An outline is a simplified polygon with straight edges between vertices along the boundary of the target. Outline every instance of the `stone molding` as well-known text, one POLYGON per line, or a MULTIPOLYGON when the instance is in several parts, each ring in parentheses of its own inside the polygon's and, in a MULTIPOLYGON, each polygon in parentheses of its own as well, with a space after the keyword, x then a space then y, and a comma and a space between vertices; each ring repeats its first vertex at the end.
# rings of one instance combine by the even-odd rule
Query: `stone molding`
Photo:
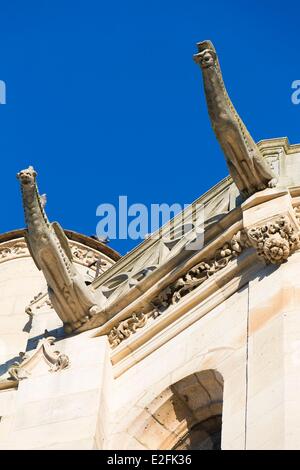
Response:
POLYGON ((253 227, 247 231, 240 231, 227 243, 221 249, 217 251, 213 259, 207 262, 203 261, 194 267, 172 284, 160 292, 160 293, 152 302, 156 307, 147 313, 141 312, 133 313, 130 317, 122 321, 111 329, 108 335, 108 339, 110 344, 113 348, 117 347, 122 341, 128 338, 139 329, 145 326, 150 318, 155 319, 161 315, 170 307, 181 301, 183 297, 187 295, 206 281, 217 272, 225 268, 233 259, 238 257, 242 252, 246 248, 252 247, 256 249, 258 256, 263 259, 266 264, 280 264, 286 261, 288 257, 300 247, 299 234, 288 220, 283 217, 261 226, 253 227))
MULTIPOLYGON (((148 300, 146 307, 135 311, 129 316, 114 324, 107 333, 111 347, 115 348, 142 328, 149 324, 149 320, 154 320, 169 311, 170 307, 174 307, 179 303, 195 289, 200 293, 198 288, 209 281, 213 281, 217 273, 219 284, 224 272, 224 277, 228 277, 228 270, 233 260, 238 258, 244 250, 254 248, 257 254, 257 259, 261 259, 265 264, 272 264, 279 265, 287 260, 290 255, 300 248, 299 234, 300 204, 294 210, 289 192, 285 190, 266 190, 257 196, 255 195, 245 203, 243 210, 243 227, 232 235, 228 241, 215 251, 209 259, 203 259, 163 289, 155 296, 148 300)), ((255 269, 255 262, 253 256, 249 251, 255 269)))
POLYGON ((158 296, 151 301, 155 307, 147 313, 141 312, 134 313, 128 318, 122 321, 111 329, 108 335, 109 342, 113 348, 117 346, 124 340, 128 338, 139 329, 145 326, 147 322, 150 318, 155 319, 164 313, 169 307, 178 303, 184 297, 202 284, 217 272, 225 268, 233 259, 238 257, 242 252, 246 245, 240 231, 234 235, 230 241, 224 244, 221 248, 217 250, 212 259, 206 261, 202 261, 191 269, 185 274, 160 292, 158 296))
POLYGON ((0 263, 2 262, 11 260, 17 258, 24 257, 28 257, 30 256, 29 251, 25 242, 24 239, 19 239, 15 240, 12 240, 4 242, 0 244, 0 263))
POLYGON ((234 260, 221 272, 210 278, 204 283, 188 295, 182 298, 182 300, 168 309, 159 317, 158 321, 149 321, 146 327, 136 331, 127 341, 123 341, 119 346, 112 349, 111 360, 114 367, 114 378, 118 377, 172 339, 182 333, 195 323, 208 314, 240 289, 255 276, 258 270, 263 267, 262 263, 258 262, 258 258, 254 250, 249 249, 244 251, 239 258, 234 260))
POLYGON ((146 314, 142 312, 137 312, 139 313, 134 314, 126 320, 120 322, 117 326, 113 327, 108 336, 108 340, 110 344, 113 348, 117 346, 125 339, 129 338, 137 329, 141 328, 146 325, 148 318, 150 318, 150 313, 146 314))
POLYGON ((300 144, 290 144, 288 137, 278 137, 280 138, 265 139, 258 142, 257 145, 265 158, 268 158, 268 156, 275 155, 280 156, 284 153, 285 155, 294 154, 300 152, 300 144))
MULTIPOLYGON (((185 245, 180 241, 182 251, 167 254, 158 260, 152 273, 149 272, 147 263, 143 263, 143 259, 147 261, 147 255, 153 257, 159 250, 164 241, 164 232, 172 226, 176 229, 182 221, 182 214, 179 214, 161 229, 160 240, 155 239, 157 233, 151 236, 135 249, 116 263, 112 268, 101 275, 91 285, 97 290, 106 290, 113 280, 120 283, 114 285, 114 292, 110 291, 111 295, 105 304, 105 312, 108 324, 113 317, 122 317, 122 321, 130 316, 122 316, 129 304, 135 302, 139 303, 138 298, 162 279, 169 270, 173 279, 174 266, 182 265, 190 257, 184 257, 185 245), (131 274, 138 266, 150 275, 145 279, 141 279, 136 285, 130 284, 131 274)), ((192 217, 194 205, 203 203, 205 207, 211 203, 215 204, 215 214, 209 222, 205 221, 205 237, 204 250, 213 241, 220 237, 220 233, 226 233, 230 231, 230 226, 240 222, 244 225, 243 210, 236 198, 235 186, 232 181, 231 177, 227 177, 192 204, 185 211, 185 215, 192 217), (225 211, 214 202, 221 200, 225 193, 231 202, 225 211)), ((300 145, 290 145, 287 138, 262 140, 257 144, 264 158, 278 163, 278 171, 290 154, 297 154, 300 149, 300 145)), ((100 325, 97 316, 77 331, 94 328, 100 325)), ((290 194, 294 197, 299 195, 300 186, 293 186, 290 190, 290 194)), ((285 211, 280 211, 271 215, 278 218, 286 215, 285 211)), ((259 191, 261 202, 266 198, 265 191, 259 191)), ((288 189, 282 190, 280 185, 275 191, 288 193, 288 189)), ((282 176, 281 184, 285 186, 286 182, 282 176)), ((260 220, 258 226, 269 221, 260 220)), ((253 195, 254 199, 258 193, 253 195)), ((249 243, 249 247, 254 246, 249 243)), ((134 314, 131 310, 130 315, 134 314)), ((269 240, 266 245, 270 244, 269 240)))

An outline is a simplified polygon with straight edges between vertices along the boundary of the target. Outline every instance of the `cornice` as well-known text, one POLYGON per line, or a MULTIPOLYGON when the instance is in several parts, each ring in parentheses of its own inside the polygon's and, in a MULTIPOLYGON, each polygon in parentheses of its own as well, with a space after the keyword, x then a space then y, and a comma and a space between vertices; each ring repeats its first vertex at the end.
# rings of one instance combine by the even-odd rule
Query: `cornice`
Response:
MULTIPOLYGON (((148 288, 140 289, 141 294, 139 298, 132 300, 129 292, 123 297, 127 299, 127 306, 120 307, 119 311, 101 327, 93 332, 94 336, 108 334, 112 348, 112 361, 115 365, 116 375, 121 374, 129 367, 143 358, 152 348, 151 343, 156 348, 172 337, 168 332, 174 331, 174 336, 200 318, 243 286, 267 263, 279 264, 299 248, 300 197, 296 196, 292 200, 289 191, 278 189, 258 193, 243 204, 243 210, 234 210, 222 219, 217 231, 213 226, 214 236, 203 249, 188 259, 174 262, 174 269, 165 272, 164 276, 151 285, 151 276, 154 276, 155 271, 147 277, 148 288), (164 290, 171 291, 170 299, 177 291, 172 289, 172 284, 184 288, 192 286, 177 303, 169 302, 166 309, 155 313, 157 297, 164 302, 164 290), (212 273, 197 285, 192 285, 193 279, 189 274, 190 270, 194 273, 197 266, 203 262, 212 273), (273 251, 269 251, 272 246, 284 247, 281 259, 277 251, 273 259, 273 251), (216 267, 209 260, 217 260, 217 269, 210 269, 216 267), (265 207, 262 212, 256 210, 258 206, 265 207), (236 249, 236 241, 243 244, 236 249), (230 250, 237 251, 233 257, 230 250), (222 255, 225 261, 222 265, 222 255)), ((293 193, 299 193, 299 188, 294 188, 293 193)))
MULTIPOLYGON (((93 283, 93 288, 97 289, 109 280, 120 273, 127 272, 130 267, 139 261, 142 254, 155 247, 164 236, 170 229, 170 225, 176 227, 182 220, 182 214, 179 214, 167 223, 158 231, 153 234, 121 259, 107 271, 101 274, 93 283)), ((274 154, 281 155, 281 151, 287 154, 297 153, 300 149, 300 144, 291 145, 286 137, 281 138, 265 139, 257 143, 265 158, 274 157, 274 154)), ((185 211, 185 219, 188 220, 192 215, 194 208, 202 204, 204 205, 226 189, 231 187, 235 189, 231 176, 228 176, 211 188, 204 194, 192 203, 185 211)), ((223 220, 226 226, 226 216, 220 221, 213 223, 209 230, 205 230, 205 243, 209 242, 212 237, 218 236, 219 227, 223 220)), ((235 209, 237 214, 240 209, 239 206, 241 200, 235 209)), ((295 195, 297 192, 297 188, 291 188, 295 195)))
POLYGON ((146 306, 152 306, 152 301, 154 297, 194 266, 202 261, 212 258, 217 250, 221 248, 226 243, 242 228, 242 221, 240 220, 231 224, 234 214, 230 214, 226 217, 228 224, 222 219, 222 225, 219 225, 219 233, 203 249, 193 254, 189 253, 189 258, 186 258, 186 250, 185 250, 159 267, 151 274, 143 280, 134 288, 127 292, 123 299, 121 297, 112 305, 107 307, 106 314, 111 317, 98 331, 98 334, 106 334, 119 322, 127 318, 136 310, 142 309, 146 306), (132 295, 135 289, 139 295, 132 295), (127 304, 122 306, 122 299, 127 304))
POLYGON ((215 308, 222 303, 251 280, 263 267, 263 263, 259 261, 255 252, 251 248, 237 260, 231 262, 229 266, 189 294, 178 304, 172 307, 156 321, 154 321, 145 328, 139 330, 126 341, 120 344, 117 348, 112 350, 111 356, 111 360, 114 366, 114 376, 118 377, 170 340, 180 334, 215 308))
MULTIPOLYGON (((134 331, 146 325, 144 313, 148 314, 156 308, 156 299, 165 289, 172 288, 175 282, 183 282, 182 277, 189 276, 189 270, 194 269, 197 264, 215 259, 222 247, 231 242, 243 228, 243 215, 246 205, 234 207, 238 202, 231 204, 231 210, 218 212, 220 208, 219 203, 225 195, 229 201, 232 196, 236 198, 236 191, 231 177, 227 177, 204 194, 193 203, 184 211, 185 221, 194 221, 198 213, 194 211, 199 205, 217 208, 216 217, 212 217, 210 224, 205 223, 204 246, 200 251, 194 252, 185 249, 195 231, 195 226, 188 234, 179 239, 178 244, 165 255, 155 263, 147 263, 152 250, 154 254, 160 251, 161 246, 168 247, 167 235, 170 231, 170 226, 176 229, 182 222, 182 213, 178 215, 127 255, 120 259, 114 264, 108 262, 100 275, 91 283, 91 288, 95 290, 99 289, 103 297, 103 302, 100 313, 93 316, 76 331, 78 333, 98 327, 96 335, 109 334, 115 329, 123 328, 122 321, 129 321, 134 331), (115 288, 114 279, 119 276, 120 281, 115 288), (146 271, 145 275, 141 274, 146 271)), ((92 263, 88 263, 92 254, 93 261, 97 261, 100 252, 105 259, 104 251, 109 252, 111 256, 109 261, 118 256, 115 252, 105 245, 89 237, 66 230, 69 239, 75 262, 91 267, 92 263)), ((20 230, 0 235, 0 262, 24 256, 30 256, 22 236, 24 232, 20 230)), ((295 153, 300 149, 300 145, 291 146, 286 138, 263 140, 258 144, 266 158, 274 156, 274 152, 280 156, 284 153, 295 153)), ((286 257, 295 250, 296 243, 284 239, 279 247, 285 249, 286 257)), ((262 191, 253 196, 263 202, 265 197, 270 198, 270 194, 262 191)), ((295 198, 300 197, 300 187, 294 187, 290 189, 290 194, 295 198)), ((263 237, 259 226, 253 235, 263 237)), ((277 198, 281 190, 280 186, 275 191, 277 198)), ((288 232, 289 221, 284 226, 288 232)), ((227 266, 222 266, 222 270, 226 271, 227 266)), ((264 253, 258 250, 259 256, 264 253)), ((255 241, 253 237, 252 242, 254 247, 255 241)), ((295 230, 291 228, 290 234, 295 230)), ((275 222, 280 223, 278 218, 275 222)))
MULTIPOLYGON (((132 264, 137 260, 138 260, 142 253, 146 252, 151 247, 158 243, 170 230, 170 226, 177 227, 182 221, 182 213, 178 213, 175 217, 171 219, 162 227, 157 231, 152 234, 135 248, 125 255, 106 273, 101 274, 93 283, 93 287, 96 289, 107 281, 111 277, 120 272, 127 271, 127 267, 132 264)), ((230 176, 228 176, 222 180, 189 205, 185 210, 185 219, 189 220, 192 216, 195 207, 206 204, 213 198, 232 185, 232 180, 230 176)), ((208 233, 204 235, 208 238, 208 233)))
MULTIPOLYGON (((102 312, 108 319, 105 323, 99 330, 99 334, 106 334, 117 323, 129 317, 135 310, 152 306, 152 301, 155 296, 171 283, 177 280, 181 275, 185 273, 199 262, 207 258, 213 257, 216 250, 220 249, 242 226, 240 220, 236 221, 239 211, 235 210, 230 213, 218 224, 219 232, 217 236, 200 251, 190 251, 183 248, 179 253, 160 265, 146 277, 130 288, 117 296, 114 302, 104 305, 102 312)), ((99 319, 95 316, 76 331, 78 332, 83 331, 99 326, 99 319)), ((213 227, 214 231, 217 227, 213 227)))
POLYGON ((125 329, 127 334, 127 326, 120 323, 128 320, 132 328, 138 329, 145 319, 140 312, 148 313, 152 311, 157 303, 157 298, 164 290, 172 285, 199 263, 215 258, 217 252, 225 245, 232 243, 233 239, 244 227, 244 212, 252 212, 252 206, 272 204, 272 218, 268 209, 264 218, 253 227, 245 232, 249 245, 257 249, 258 256, 264 256, 266 262, 279 263, 296 250, 298 245, 298 238, 293 236, 298 231, 295 215, 293 216, 290 224, 289 219, 285 219, 286 203, 291 205, 289 191, 280 188, 275 190, 267 190, 258 193, 244 203, 243 208, 237 208, 226 215, 218 222, 209 227, 206 233, 207 242, 200 251, 192 252, 183 248, 175 256, 168 259, 136 284, 119 291, 112 302, 105 303, 102 312, 107 320, 101 327, 96 315, 77 332, 99 327, 98 334, 110 334, 116 328, 125 329), (275 242, 275 233, 285 233, 286 239, 279 239, 275 242), (275 250, 279 250, 278 258, 272 258, 273 243, 275 250), (281 261, 280 250, 285 250, 281 261), (285 201, 282 207, 277 201, 285 201), (262 224, 267 224, 263 230, 261 230, 262 224), (270 227, 267 225, 270 218, 270 227), (263 246, 263 250, 258 247, 263 246))
POLYGON ((284 152, 287 155, 294 154, 300 152, 300 144, 290 144, 289 139, 286 137, 282 137, 280 138, 264 139, 258 142, 257 144, 263 155, 264 156, 266 157, 271 153, 281 148, 284 152))

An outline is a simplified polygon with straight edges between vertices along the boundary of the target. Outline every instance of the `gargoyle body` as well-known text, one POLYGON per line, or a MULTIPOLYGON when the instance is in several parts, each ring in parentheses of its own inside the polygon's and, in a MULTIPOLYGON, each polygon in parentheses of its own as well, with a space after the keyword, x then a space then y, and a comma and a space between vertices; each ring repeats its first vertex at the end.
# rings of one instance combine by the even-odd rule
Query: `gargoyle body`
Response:
POLYGON ((31 167, 20 172, 17 176, 21 183, 24 210, 27 228, 25 236, 30 253, 38 269, 42 271, 46 280, 50 299, 54 308, 64 324, 66 332, 70 332, 78 328, 92 316, 101 310, 96 298, 96 294, 89 289, 81 275, 77 270, 72 261, 72 254, 66 236, 58 223, 50 223, 44 211, 43 204, 36 185, 36 171, 31 167))
POLYGON ((202 70, 206 99, 209 113, 213 128, 217 138, 225 155, 228 167, 232 178, 242 195, 246 198, 258 191, 270 187, 276 186, 277 182, 276 176, 269 165, 265 160, 234 107, 229 97, 224 84, 216 52, 213 45, 210 41, 205 41, 197 44, 199 52, 194 57, 195 62, 200 64, 202 70))

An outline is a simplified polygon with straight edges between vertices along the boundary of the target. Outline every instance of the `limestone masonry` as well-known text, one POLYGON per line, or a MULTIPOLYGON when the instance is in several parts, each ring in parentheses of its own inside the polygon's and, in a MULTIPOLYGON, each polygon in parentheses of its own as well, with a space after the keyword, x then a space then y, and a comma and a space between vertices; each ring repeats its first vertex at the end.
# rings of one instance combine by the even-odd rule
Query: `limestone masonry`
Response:
POLYGON ((184 222, 182 213, 122 258, 107 245, 90 237, 62 229, 59 224, 48 221, 44 199, 38 192, 38 175, 31 166, 18 174, 23 200, 26 229, 0 234, 0 449, 300 449, 300 145, 290 145, 288 138, 274 138, 255 143, 228 96, 215 49, 209 41, 198 43, 198 53, 193 57, 201 68, 209 116, 229 168, 230 175, 202 196, 184 211, 184 222), (204 207, 204 245, 200 250, 187 249, 199 233, 200 207, 204 207))

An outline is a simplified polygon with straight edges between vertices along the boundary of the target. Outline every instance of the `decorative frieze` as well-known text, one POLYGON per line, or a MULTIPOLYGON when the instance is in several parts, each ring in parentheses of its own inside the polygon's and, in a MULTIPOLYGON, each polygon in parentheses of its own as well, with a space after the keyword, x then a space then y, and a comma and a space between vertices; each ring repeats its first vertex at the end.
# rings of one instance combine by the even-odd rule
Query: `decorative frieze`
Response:
POLYGON ((212 259, 202 261, 194 267, 188 271, 185 275, 181 277, 175 282, 162 291, 157 298, 153 302, 157 307, 159 311, 177 303, 186 295, 202 284, 213 275, 227 266, 229 262, 241 254, 242 250, 246 247, 247 241, 243 232, 239 231, 231 240, 223 245, 221 249, 218 249, 212 259))
POLYGON ((213 275, 227 266, 229 262, 238 257, 247 245, 247 241, 243 232, 240 231, 233 236, 231 240, 223 245, 222 248, 217 250, 213 258, 209 260, 201 262, 191 269, 183 276, 163 290, 159 294, 151 303, 155 307, 148 312, 139 312, 122 321, 109 332, 108 337, 109 343, 113 348, 117 346, 124 340, 128 338, 139 329, 145 326, 147 322, 150 318, 155 319, 166 311, 170 306, 178 303, 182 298, 195 289, 207 280, 213 275))
POLYGON ((17 239, 19 240, 8 241, 0 244, 0 262, 20 257, 26 256, 30 256, 29 251, 25 242, 21 240, 17 239))
MULTIPOLYGON (((74 262, 90 268, 91 269, 97 272, 98 275, 110 268, 113 263, 99 252, 90 248, 87 248, 83 245, 72 240, 68 240, 73 257, 74 262)), ((26 242, 21 238, 19 239, 11 240, 0 243, 0 262, 8 261, 16 258, 27 257, 31 257, 26 242)))
POLYGON ((120 322, 117 326, 113 327, 108 336, 108 339, 111 346, 114 347, 118 346, 123 340, 127 338, 138 329, 144 327, 148 319, 148 313, 139 312, 134 314, 126 320, 120 322))
POLYGON ((68 240, 71 250, 73 257, 74 262, 81 264, 90 268, 98 272, 98 275, 105 271, 112 266, 113 263, 108 259, 104 258, 101 254, 95 250, 93 250, 77 243, 72 242, 68 240))
POLYGON ((203 260, 192 268, 185 274, 161 291, 151 302, 153 308, 147 312, 139 312, 122 321, 109 332, 108 337, 110 345, 114 348, 141 328, 145 326, 149 319, 154 319, 163 314, 169 307, 178 303, 184 297, 202 284, 218 272, 227 267, 230 262, 238 257, 245 248, 251 247, 256 249, 258 256, 263 259, 266 264, 280 264, 286 261, 289 256, 300 247, 299 230, 291 221, 288 217, 282 216, 271 220, 263 224, 246 229, 241 230, 234 235, 230 241, 224 244, 221 248, 217 250, 212 258, 208 260, 203 260))

